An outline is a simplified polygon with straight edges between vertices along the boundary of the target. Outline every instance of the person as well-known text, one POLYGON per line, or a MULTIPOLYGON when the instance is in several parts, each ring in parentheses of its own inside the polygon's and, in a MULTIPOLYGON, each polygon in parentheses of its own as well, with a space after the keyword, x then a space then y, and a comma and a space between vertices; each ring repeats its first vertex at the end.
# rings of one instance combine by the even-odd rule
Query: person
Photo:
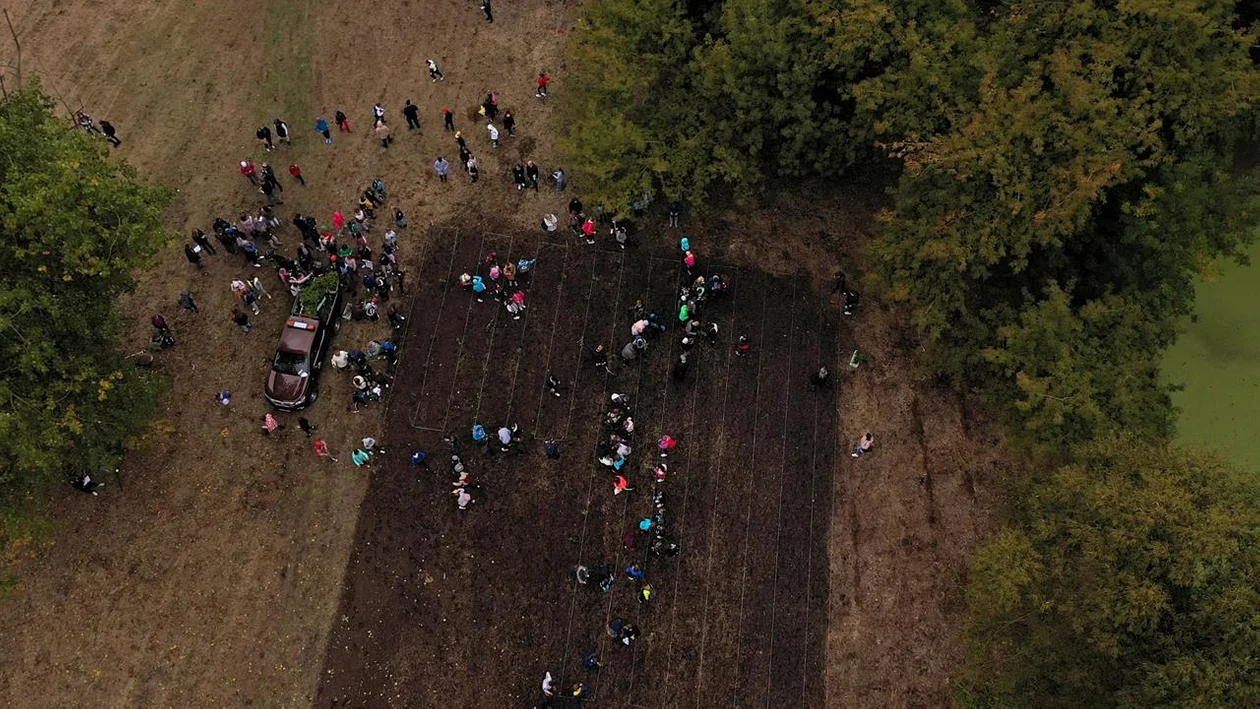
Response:
POLYGON ((690 365, 689 354, 683 351, 679 356, 672 369, 672 375, 673 379, 680 381, 686 378, 690 365))
POLYGON ((829 386, 831 374, 830 373, 825 366, 821 366, 810 378, 811 385, 817 388, 829 386))
POLYGON ((556 397, 560 397, 560 380, 553 375, 549 375, 547 379, 547 385, 548 391, 556 397))
POLYGON ((362 467, 370 462, 371 458, 371 454, 367 451, 361 448, 353 450, 352 457, 352 461, 356 467, 362 467))
POLYGON ((843 293, 847 290, 846 281, 846 274, 842 271, 837 271, 834 277, 834 282, 831 294, 843 293))
POLYGON ((622 643, 627 646, 631 645, 636 640, 640 633, 639 629, 634 625, 629 623, 625 623, 622 628, 619 638, 622 643))
POLYGON ((539 167, 531 160, 526 160, 525 172, 530 186, 537 192, 539 188, 539 167))
POLYGON ((505 425, 500 427, 498 430, 497 435, 502 451, 507 452, 510 450, 513 439, 513 433, 511 429, 505 425))
POLYGON ((483 11, 488 22, 493 24, 493 16, 492 11, 491 0, 481 0, 481 8, 483 11))
POLYGON ((606 369, 608 362, 607 351, 605 345, 601 344, 595 348, 592 358, 594 365, 596 369, 606 369))
POLYGON ((563 192, 566 184, 566 175, 562 168, 558 167, 552 174, 552 179, 555 185, 556 191, 563 192))
POLYGON ((585 669, 589 671, 597 671, 603 666, 598 657, 597 651, 592 650, 592 651, 585 654, 582 659, 582 664, 585 669))
POLYGON ((469 177, 470 177, 471 183, 476 184, 479 178, 479 168, 475 157, 470 157, 467 164, 469 177))
POLYGON ((381 103, 375 103, 373 109, 373 113, 374 125, 384 123, 386 122, 385 115, 385 110, 381 103))
POLYGON ((234 307, 231 316, 236 325, 240 328, 242 332, 248 334, 252 328, 249 322, 248 316, 242 311, 238 307, 234 307))
POLYGON ((663 458, 675 450, 677 444, 676 440, 670 434, 664 434, 658 441, 658 449, 661 451, 660 456, 663 458))
POLYGON ((375 129, 375 133, 377 137, 381 142, 383 148, 387 149, 392 141, 392 137, 390 135, 390 129, 385 122, 381 121, 377 125, 375 129))
POLYGON ((119 147, 122 141, 116 137, 116 129, 108 120, 100 120, 100 130, 113 147, 119 147))
POLYGON ((290 133, 287 124, 279 118, 275 118, 273 122, 276 138, 287 145, 291 145, 290 133))
POLYGON ((443 115, 444 130, 449 131, 455 131, 455 128, 453 120, 453 110, 448 106, 444 106, 442 111, 443 115))
POLYGON ((444 76, 440 69, 434 60, 430 58, 426 60, 429 75, 430 75, 432 82, 436 83, 438 81, 444 81, 444 76))
POLYGON ((194 314, 198 313, 199 309, 194 300, 190 290, 184 289, 179 296, 179 305, 185 310, 194 314))
POLYGON ((857 458, 869 452, 873 449, 873 436, 870 432, 866 432, 862 437, 854 448, 851 454, 852 457, 857 458))
POLYGON ((741 356, 742 357, 747 355, 751 349, 750 339, 745 335, 739 335, 735 348, 737 356, 741 356))
POLYGON ((291 176, 299 182, 299 184, 305 187, 306 185, 304 178, 298 165, 294 164, 289 164, 288 171, 291 176))
POLYGON ((336 125, 337 125, 340 132, 352 133, 352 127, 350 122, 344 112, 337 110, 334 117, 336 125))
POLYGON ((308 438, 312 437, 314 432, 318 427, 314 425, 305 417, 301 417, 298 421, 299 428, 308 438))
POLYGON ((272 132, 268 126, 264 125, 256 131, 256 136, 262 143, 266 151, 271 151, 274 147, 272 143, 272 132))
POLYGON ((669 203, 668 208, 669 226, 676 228, 680 226, 680 217, 682 209, 681 202, 675 200, 669 203))
POLYGON ((643 581, 645 578, 645 571, 637 564, 632 564, 626 567, 625 571, 629 579, 636 581, 643 581))
POLYGON ((513 167, 512 172, 516 188, 518 192, 524 189, 527 183, 524 166, 518 162, 516 166, 513 167))
POLYGON ((473 443, 484 449, 487 444, 487 434, 483 425, 478 423, 473 425, 471 429, 471 434, 473 443))
POLYGON ((322 459, 326 459, 334 463, 338 462, 336 457, 333 457, 330 452, 328 445, 324 439, 316 439, 313 444, 313 448, 317 456, 322 459))
POLYGON ((254 186, 258 186, 257 170, 251 160, 244 160, 240 162, 239 172, 254 186))
POLYGON ((184 247, 185 254, 188 261, 195 266, 198 270, 202 269, 203 265, 201 261, 200 248, 192 244, 186 243, 184 247))
POLYGON ((514 117, 510 111, 506 111, 504 114, 503 121, 505 127, 508 132, 509 137, 515 137, 515 121, 514 117))
POLYGON ((216 393, 216 399, 221 405, 226 406, 230 406, 231 400, 231 396, 230 391, 222 391, 216 393))
POLYGON ((652 600, 655 594, 654 588, 651 584, 645 583, 639 590, 638 595, 638 599, 641 604, 649 604, 652 600))
POLYGON ((98 489, 104 487, 105 483, 94 481, 90 474, 86 472, 79 476, 75 476, 71 478, 71 483, 74 488, 82 492, 90 494, 94 496, 98 496, 98 489))
POLYGON ((333 140, 330 133, 330 128, 326 120, 322 115, 316 118, 314 129, 323 136, 325 144, 332 144, 333 140))
POLYGON ((550 82, 550 78, 544 71, 538 75, 536 82, 536 97, 541 98, 545 98, 548 94, 548 83, 550 82))
POLYGON ((571 698, 580 705, 589 695, 587 686, 580 682, 575 682, 572 686, 570 693, 571 698))
POLYGON ((267 412, 263 418, 262 433, 265 435, 270 435, 275 434, 282 430, 285 427, 279 423, 270 412, 267 412))
POLYGON ((860 294, 852 290, 845 290, 844 294, 843 315, 850 316, 855 313, 860 301, 860 294))
POLYGON ((542 692, 545 697, 551 697, 555 695, 556 691, 556 685, 550 672, 546 672, 542 682, 542 692))
POLYGON ((581 230, 588 245, 593 245, 595 241, 596 226, 595 225, 594 219, 588 218, 582 225, 581 230))
POLYGON ((499 148, 499 131, 493 123, 488 123, 487 128, 492 145, 493 148, 499 148))
POLYGON ((407 98, 402 112, 407 122, 408 130, 416 129, 420 128, 419 115, 419 108, 407 98))
POLYGON ((543 449, 544 453, 548 459, 556 460, 560 458, 560 449, 559 442, 553 439, 549 439, 543 442, 543 449))
POLYGON ((452 494, 457 497, 457 508, 462 511, 467 509, 470 504, 474 501, 471 495, 463 485, 453 490, 452 494))
POLYGON ((627 479, 622 475, 618 474, 614 476, 613 488, 614 486, 614 496, 621 494, 623 492, 633 491, 635 489, 630 486, 627 479))

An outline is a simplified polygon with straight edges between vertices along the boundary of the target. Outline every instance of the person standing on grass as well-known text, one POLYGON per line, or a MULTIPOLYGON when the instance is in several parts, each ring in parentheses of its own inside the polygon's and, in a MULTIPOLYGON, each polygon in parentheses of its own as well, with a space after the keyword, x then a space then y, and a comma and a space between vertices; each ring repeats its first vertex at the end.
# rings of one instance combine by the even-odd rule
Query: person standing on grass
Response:
POLYGON ((563 192, 566 184, 566 175, 562 168, 558 167, 552 174, 551 176, 557 192, 563 192))
POLYGON ((449 169, 449 162, 444 157, 439 156, 433 164, 435 170, 440 181, 440 182, 446 183, 449 169))
POLYGON ((416 129, 420 129, 419 110, 417 106, 407 99, 402 112, 407 122, 408 130, 416 129))
POLYGON ((524 189, 527 183, 524 166, 519 162, 512 170, 513 178, 518 192, 524 189))
POLYGON ((273 150, 272 135, 270 128, 265 125, 256 130, 256 136, 262 143, 266 151, 270 151, 273 150))
POLYGON ((308 419, 304 417, 298 419, 298 428, 309 438, 311 438, 314 432, 318 427, 310 423, 308 419))
POLYGON ((252 327, 250 324, 248 316, 242 311, 238 307, 234 307, 231 316, 235 324, 240 328, 243 333, 247 334, 251 331, 252 327))
POLYGON ((291 145, 290 133, 287 124, 279 118, 275 118, 273 122, 276 138, 281 142, 287 145, 291 145))
POLYGON ((244 160, 240 162, 239 173, 249 181, 252 186, 258 186, 257 170, 254 164, 249 160, 244 160))
POLYGON ((426 61, 429 75, 430 75, 432 82, 444 81, 444 77, 442 72, 436 63, 433 59, 427 59, 426 61))
POLYGON ((386 122, 385 115, 385 110, 381 103, 375 103, 373 109, 374 125, 386 122))
POLYGON ((543 442, 543 451, 546 457, 549 459, 555 460, 560 458, 560 450, 559 441, 552 439, 550 439, 543 442))
POLYGON ((301 186, 305 187, 306 185, 304 178, 298 165, 294 163, 289 165, 288 171, 291 176, 298 181, 301 186))
POLYGON ((194 243, 204 251, 209 253, 212 255, 217 255, 217 251, 213 246, 206 234, 198 228, 193 230, 192 238, 194 243))
POLYGON ((476 158, 474 156, 470 156, 467 164, 468 168, 468 173, 473 184, 477 183, 479 176, 479 169, 476 158))
POLYGON ((334 117, 336 125, 338 126, 339 132, 351 133, 352 129, 351 124, 344 112, 337 110, 334 117))
POLYGON ((316 118, 315 126, 315 130, 323 136, 325 144, 332 144, 333 140, 330 133, 330 128, 326 120, 322 115, 316 118))
POLYGON ((444 130, 449 131, 455 131, 455 128, 453 118, 453 112, 449 106, 444 106, 442 110, 444 127, 444 130))
POLYGON ((539 188, 539 168, 531 159, 526 162, 525 172, 530 186, 537 192, 539 188))
POLYGON ((376 136, 381 142, 383 148, 387 149, 392 141, 390 134, 390 129, 384 121, 380 121, 376 126, 375 131, 376 136))
POLYGON ((328 460, 334 463, 338 462, 337 458, 332 456, 329 448, 325 440, 321 438, 314 441, 313 448, 316 454, 319 458, 328 460))
POLYGON ((536 97, 540 98, 544 98, 548 96, 548 84, 551 78, 544 72, 539 74, 536 83, 536 97))
POLYGON ((180 293, 178 301, 182 309, 194 314, 198 314, 199 310, 189 289, 185 289, 180 293))
POLYGON ((487 128, 492 145, 492 147, 497 149, 499 146, 499 139, 500 133, 496 126, 492 123, 488 123, 487 128))
POLYGON ((866 432, 855 446, 851 454, 852 457, 857 458, 869 452, 873 449, 873 445, 874 441, 873 436, 870 432, 866 432))
POLYGON ((508 132, 509 137, 515 137, 515 129, 516 123, 514 117, 510 111, 506 111, 504 114, 503 121, 505 127, 508 132))
POLYGON ((199 248, 192 244, 186 243, 184 247, 184 250, 187 260, 195 266, 197 270, 201 270, 203 267, 201 260, 201 256, 199 252, 199 248))
POLYGON ((116 129, 108 120, 100 120, 100 130, 109 142, 115 147, 120 146, 121 140, 116 137, 116 129))
POLYGON ((825 366, 820 366, 819 370, 810 377, 810 384, 815 388, 824 388, 830 385, 831 374, 825 366))
POLYGON ((483 11, 488 22, 493 24, 493 18, 491 0, 481 0, 481 8, 483 11))

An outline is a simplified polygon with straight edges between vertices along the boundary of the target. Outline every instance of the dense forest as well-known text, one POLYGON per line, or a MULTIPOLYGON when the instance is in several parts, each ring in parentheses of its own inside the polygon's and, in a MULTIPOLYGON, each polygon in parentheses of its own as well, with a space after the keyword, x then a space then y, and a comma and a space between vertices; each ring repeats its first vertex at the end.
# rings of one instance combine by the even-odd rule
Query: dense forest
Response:
POLYGON ((1256 175, 1238 167, 1238 147, 1255 138, 1260 81, 1254 54, 1256 8, 1222 0, 1065 0, 1057 3, 972 0, 587 0, 569 48, 563 148, 595 200, 616 208, 647 197, 685 200, 697 205, 755 197, 801 180, 886 174, 888 197, 879 233, 865 248, 871 283, 885 300, 908 304, 923 340, 924 366, 944 383, 971 392, 1008 416, 1011 442, 1027 463, 1006 528, 979 557, 972 583, 968 662, 960 700, 977 705, 1201 703, 1240 706, 1259 703, 1260 668, 1251 656, 1260 639, 1257 470, 1241 475, 1221 462, 1171 446, 1175 415, 1158 362, 1193 307, 1195 280, 1224 258, 1242 259, 1257 227, 1256 175))

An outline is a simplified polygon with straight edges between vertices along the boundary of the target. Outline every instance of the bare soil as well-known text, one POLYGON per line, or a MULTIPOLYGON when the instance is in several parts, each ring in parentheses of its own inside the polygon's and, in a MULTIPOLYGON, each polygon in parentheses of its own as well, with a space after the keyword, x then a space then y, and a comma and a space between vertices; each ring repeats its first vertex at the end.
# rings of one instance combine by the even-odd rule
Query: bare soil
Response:
MULTIPOLYGON (((248 336, 231 325, 229 280, 257 271, 221 253, 198 274, 173 243, 124 305, 138 320, 133 345, 140 350, 148 315, 163 311, 181 343, 161 359, 174 384, 148 448, 131 456, 100 499, 68 494, 49 503, 59 530, 21 569, 22 586, 0 604, 0 630, 8 660, 0 673, 0 697, 20 705, 326 705, 335 699, 370 704, 511 706, 536 699, 543 670, 574 679, 580 654, 597 647, 609 665, 587 682, 603 703, 646 706, 726 703, 819 706, 947 705, 950 675, 961 656, 962 589, 971 552, 990 527, 990 482, 1002 466, 992 428, 948 394, 915 379, 902 316, 867 299, 858 317, 844 321, 827 291, 837 259, 858 270, 876 198, 855 184, 772 201, 766 208, 692 220, 685 226, 708 264, 736 276, 736 291, 715 309, 724 341, 701 352, 688 382, 674 383, 667 370, 678 345, 668 336, 635 368, 608 378, 578 364, 579 346, 626 336, 628 301, 643 295, 665 309, 678 278, 674 238, 654 217, 641 225, 642 245, 630 255, 544 237, 536 222, 547 211, 563 215, 569 194, 515 192, 508 171, 519 159, 554 168, 552 107, 532 97, 533 75, 547 69, 558 101, 564 88, 560 48, 572 22, 572 3, 498 3, 491 26, 472 2, 240 2, 2 0, 22 41, 24 72, 37 72, 65 106, 112 120, 124 142, 117 154, 179 192, 168 221, 179 234, 262 203, 234 170, 242 158, 302 165, 309 188, 285 180, 283 216, 299 210, 326 219, 378 175, 413 224, 402 236, 412 315, 390 404, 349 414, 345 378, 327 371, 321 401, 308 412, 341 460, 320 463, 297 430, 278 440, 258 435, 266 361, 289 303, 276 292, 248 336), (651 506, 644 471, 632 477, 641 490, 617 498, 589 455, 606 392, 631 389, 646 440, 667 429, 681 440, 666 494, 683 553, 668 561, 622 550, 621 533, 651 506), (476 462, 487 494, 465 513, 456 511, 445 469, 415 470, 401 458, 414 444, 440 453, 439 430, 466 431, 473 419, 516 420, 533 435, 564 437, 562 462, 547 464, 532 444, 523 456, 476 462), (528 317, 518 322, 450 287, 453 264, 469 267, 488 249, 540 256, 528 317), (597 560, 646 563, 658 600, 640 608, 624 576, 610 595, 574 588, 572 565, 597 560), (429 167, 438 153, 457 163, 454 139, 439 124, 441 106, 450 105, 483 170, 475 186, 457 170, 441 185, 429 167), (486 90, 496 90, 520 127, 496 152, 473 114, 486 90), (810 391, 804 378, 820 362, 843 364, 856 346, 873 358, 826 395, 810 391), (252 131, 278 114, 289 121, 295 144, 264 155, 252 131), (310 128, 315 116, 342 109, 356 128, 325 147, 310 128), (345 454, 365 434, 380 438, 388 451, 374 469, 356 471, 345 454), (613 648, 601 628, 613 614, 635 620, 645 632, 633 648, 613 648), (373 102, 384 102, 397 140, 387 151, 365 130, 373 102), (853 461, 846 450, 866 428, 878 438, 874 455, 853 461), (409 134, 398 111, 408 97, 421 107, 422 131, 409 134), (541 379, 550 371, 566 381, 563 398, 544 396, 541 379), (201 314, 178 313, 174 298, 191 287, 201 314), (754 351, 737 359, 728 337, 749 333, 754 351), (431 84, 422 66, 432 55, 448 80, 431 84), (234 392, 230 409, 214 403, 222 388, 234 392)), ((336 343, 349 349, 388 334, 384 324, 350 323, 336 343)), ((286 226, 286 250, 298 240, 286 226)))

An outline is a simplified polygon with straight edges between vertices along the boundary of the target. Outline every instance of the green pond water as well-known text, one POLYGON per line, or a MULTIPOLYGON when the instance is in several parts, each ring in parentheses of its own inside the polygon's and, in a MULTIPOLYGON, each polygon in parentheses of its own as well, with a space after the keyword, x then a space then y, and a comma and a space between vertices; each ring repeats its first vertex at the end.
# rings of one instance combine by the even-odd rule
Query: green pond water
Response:
POLYGON ((1252 266, 1226 265, 1218 277, 1199 286, 1195 305, 1198 321, 1186 323, 1187 330, 1167 353, 1163 363, 1167 382, 1184 385, 1184 390, 1174 394, 1174 402, 1181 410, 1178 425, 1178 437, 1188 445, 1219 451, 1248 470, 1260 472, 1260 270, 1260 243, 1251 248, 1252 266))

